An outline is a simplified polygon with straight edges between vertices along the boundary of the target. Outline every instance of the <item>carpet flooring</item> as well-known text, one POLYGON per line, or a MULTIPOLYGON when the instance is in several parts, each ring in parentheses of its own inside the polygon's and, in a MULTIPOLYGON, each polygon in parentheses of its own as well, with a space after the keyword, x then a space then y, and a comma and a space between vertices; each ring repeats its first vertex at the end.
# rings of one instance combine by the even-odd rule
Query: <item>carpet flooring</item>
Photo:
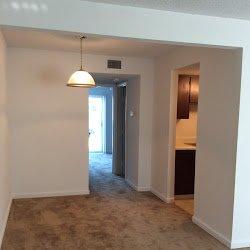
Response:
POLYGON ((35 250, 50 249, 66 250, 83 249, 99 249, 154 250, 158 249, 167 250, 182 250, 228 249, 197 226, 192 223, 190 215, 173 204, 166 204, 149 192, 137 192, 131 189, 122 178, 111 174, 111 155, 96 155, 92 154, 90 157, 90 186, 91 194, 84 196, 74 196, 30 199, 21 199, 13 201, 1 250, 37 249, 35 250))

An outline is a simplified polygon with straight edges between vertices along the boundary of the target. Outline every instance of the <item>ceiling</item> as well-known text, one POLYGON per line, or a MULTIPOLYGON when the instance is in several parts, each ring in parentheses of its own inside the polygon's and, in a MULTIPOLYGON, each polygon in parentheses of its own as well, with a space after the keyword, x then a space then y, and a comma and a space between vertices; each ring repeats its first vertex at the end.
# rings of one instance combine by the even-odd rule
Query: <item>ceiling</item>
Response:
MULTIPOLYGON (((84 53, 96 54, 103 55, 120 56, 143 57, 155 57, 163 54, 177 46, 162 43, 141 41, 130 39, 118 39, 105 37, 89 36, 84 42, 84 53)), ((8 47, 14 47, 29 48, 38 49, 55 50, 64 51, 79 52, 79 35, 70 33, 61 32, 57 32, 30 30, 25 29, 3 28, 2 30, 7 43, 8 47)))
POLYGON ((90 2, 99 2, 113 4, 138 7, 178 12, 193 14, 206 15, 210 16, 225 17, 233 18, 246 19, 250 20, 250 0, 87 0, 90 2))
POLYGON ((117 84, 115 85, 126 82, 131 79, 137 77, 136 75, 120 74, 114 74, 96 73, 91 73, 91 74, 95 80, 96 84, 99 85, 110 85, 117 84))

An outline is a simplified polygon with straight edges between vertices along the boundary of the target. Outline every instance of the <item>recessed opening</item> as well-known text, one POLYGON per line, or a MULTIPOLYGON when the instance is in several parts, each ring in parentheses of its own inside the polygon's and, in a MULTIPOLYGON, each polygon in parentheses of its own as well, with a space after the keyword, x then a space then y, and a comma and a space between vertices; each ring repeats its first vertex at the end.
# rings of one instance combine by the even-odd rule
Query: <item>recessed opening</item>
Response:
POLYGON ((177 94, 175 95, 177 104, 176 111, 175 133, 174 156, 174 166, 172 166, 174 170, 174 195, 175 205, 186 211, 193 217, 194 211, 195 183, 195 162, 197 150, 197 134, 199 89, 200 75, 200 63, 190 65, 174 70, 175 75, 174 82, 177 94))

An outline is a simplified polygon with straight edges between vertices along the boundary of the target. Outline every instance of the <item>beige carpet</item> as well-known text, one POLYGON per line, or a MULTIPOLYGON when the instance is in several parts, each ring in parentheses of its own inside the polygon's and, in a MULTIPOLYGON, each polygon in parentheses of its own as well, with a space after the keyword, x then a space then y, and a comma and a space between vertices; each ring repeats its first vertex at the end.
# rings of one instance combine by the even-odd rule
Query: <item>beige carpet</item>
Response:
POLYGON ((91 162, 91 195, 85 196, 78 196, 47 198, 14 200, 11 210, 1 250, 37 249, 35 250, 50 249, 136 249, 151 250, 160 249, 176 250, 185 249, 195 250, 216 249, 228 249, 197 226, 192 223, 190 215, 183 210, 171 204, 166 204, 150 193, 148 192, 141 193, 134 191, 125 183, 123 179, 113 175, 110 173, 109 156, 105 156, 105 161, 100 154, 97 158, 92 157, 91 162))

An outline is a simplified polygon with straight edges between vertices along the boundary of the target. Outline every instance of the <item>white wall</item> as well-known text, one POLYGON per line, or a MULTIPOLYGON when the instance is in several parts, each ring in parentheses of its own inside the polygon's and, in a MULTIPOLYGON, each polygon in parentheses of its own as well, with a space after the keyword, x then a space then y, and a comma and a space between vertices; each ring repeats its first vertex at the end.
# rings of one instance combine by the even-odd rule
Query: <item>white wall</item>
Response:
POLYGON ((10 206, 11 202, 11 193, 10 174, 8 160, 8 139, 9 133, 8 124, 8 120, 6 112, 6 103, 7 99, 6 86, 6 45, 0 29, 0 89, 0 248, 1 246, 2 240, 9 211, 10 206))
POLYGON ((250 218, 249 214, 250 206, 249 186, 250 174, 250 160, 249 156, 250 150, 249 151, 250 136, 249 132, 250 124, 250 118, 249 114, 250 106, 249 102, 250 98, 250 73, 249 69, 250 61, 250 46, 243 50, 242 71, 241 82, 240 105, 238 133, 237 149, 236 170, 234 201, 233 233, 232 236, 232 247, 236 247, 241 248, 250 246, 250 218))
POLYGON ((183 48, 171 51, 167 56, 161 58, 156 61, 156 79, 154 91, 154 108, 152 174, 152 188, 167 199, 172 199, 174 191, 173 184, 174 174, 173 161, 174 153, 173 148, 175 136, 172 123, 175 124, 175 116, 173 116, 173 109, 176 109, 176 102, 171 96, 177 88, 171 82, 173 71, 184 66, 196 63, 200 63, 200 86, 198 116, 197 150, 196 159, 195 207, 194 218, 196 223, 204 227, 225 243, 230 245, 232 234, 232 223, 234 196, 234 188, 237 132, 241 67, 241 51, 208 49, 206 48, 183 48))
MULTIPOLYGON (((86 89, 70 88, 65 86, 69 76, 78 66, 79 54, 75 53, 9 48, 8 53, 8 72, 9 112, 11 131, 10 149, 11 157, 11 165, 13 177, 13 191, 16 196, 36 196, 77 193, 88 193, 88 103, 88 94, 86 89)), ((144 87, 140 93, 140 97, 143 101, 140 105, 140 133, 139 152, 139 168, 143 168, 145 172, 138 177, 138 183, 142 183, 150 188, 152 113, 152 101, 148 101, 148 93, 152 93, 153 83, 153 61, 149 59, 122 58, 124 68, 118 71, 116 70, 106 69, 106 61, 109 56, 85 55, 86 69, 92 72, 103 73, 117 73, 141 75, 141 82, 144 87)))
POLYGON ((15 197, 22 197, 43 196, 73 194, 84 194, 89 192, 88 181, 88 93, 86 89, 66 88, 66 82, 73 70, 74 60, 74 55, 64 56, 64 53, 42 51, 28 50, 8 49, 8 91, 9 97, 8 104, 10 124, 10 163, 12 170, 12 178, 13 192, 15 197))
POLYGON ((193 139, 195 140, 197 136, 197 115, 198 105, 196 104, 190 104, 189 109, 190 107, 189 114, 189 119, 178 119, 176 122, 176 138, 177 140, 182 139, 193 139))

